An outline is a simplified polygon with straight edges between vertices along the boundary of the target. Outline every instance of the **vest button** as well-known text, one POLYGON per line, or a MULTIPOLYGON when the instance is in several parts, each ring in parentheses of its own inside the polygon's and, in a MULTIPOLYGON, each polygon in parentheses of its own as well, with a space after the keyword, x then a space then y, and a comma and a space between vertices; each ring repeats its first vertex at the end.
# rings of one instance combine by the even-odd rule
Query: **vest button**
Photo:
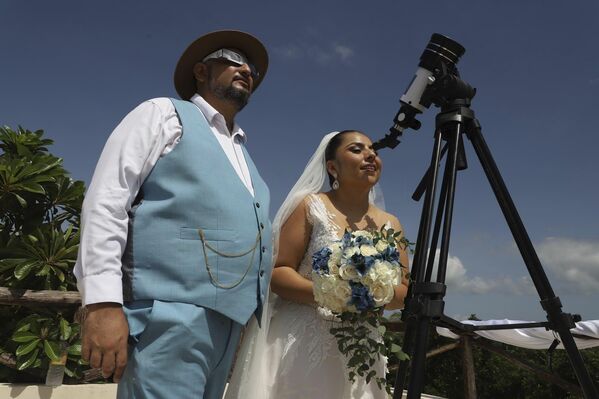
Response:
POLYGON ((261 269, 259 274, 261 278, 262 277, 264 276, 264 271, 262 270, 261 269))
POLYGON ((263 245, 262 250, 263 253, 266 252, 266 247, 264 246, 263 245))
POLYGON ((260 208, 260 205, 257 201, 256 204, 255 204, 257 208, 260 208))
POLYGON ((264 225, 261 221, 260 225, 261 229, 264 229, 264 225))

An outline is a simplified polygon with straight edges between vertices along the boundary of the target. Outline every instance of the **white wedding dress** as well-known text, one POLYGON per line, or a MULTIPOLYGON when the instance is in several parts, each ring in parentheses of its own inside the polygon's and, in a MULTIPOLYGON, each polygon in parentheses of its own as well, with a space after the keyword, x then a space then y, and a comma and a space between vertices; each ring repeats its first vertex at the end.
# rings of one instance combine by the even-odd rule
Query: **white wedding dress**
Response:
MULTIPOLYGON (((261 357, 262 370, 234 370, 230 391, 225 398, 270 399, 384 399, 389 398, 384 389, 379 389, 374 379, 368 384, 358 376, 353 384, 348 380, 347 359, 339 352, 335 337, 329 332, 330 328, 340 324, 328 310, 277 298, 273 307, 265 345, 256 355, 261 357), (241 372, 250 374, 261 375, 261 384, 266 385, 257 398, 244 395, 244 383, 239 383, 235 373, 241 372)), ((308 248, 299 266, 298 272, 306 278, 311 279, 311 270, 312 254, 336 240, 343 234, 319 197, 313 194, 308 197, 308 219, 312 226, 312 232, 308 248)), ((386 362, 381 358, 373 367, 379 376, 383 376, 386 370, 386 362)), ((238 359, 237 367, 247 368, 252 366, 242 359, 238 359)), ((245 381, 256 380, 251 377, 245 381)))

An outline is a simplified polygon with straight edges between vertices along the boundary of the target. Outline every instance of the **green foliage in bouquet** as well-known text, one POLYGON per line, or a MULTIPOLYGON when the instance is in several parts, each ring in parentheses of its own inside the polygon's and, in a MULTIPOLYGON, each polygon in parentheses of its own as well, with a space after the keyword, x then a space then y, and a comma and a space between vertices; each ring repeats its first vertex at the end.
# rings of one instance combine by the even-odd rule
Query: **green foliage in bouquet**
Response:
MULTIPOLYGON (((44 138, 41 130, 33 132, 19 127, 16 131, 4 126, 0 132, 0 286, 19 289, 75 291, 76 285, 72 270, 76 259, 79 241, 80 212, 85 188, 83 182, 72 180, 62 165, 62 159, 49 154, 47 147, 54 141, 44 138)), ((73 322, 75 309, 49 309, 45 307, 0 306, 0 354, 16 358, 16 370, 25 372, 28 377, 4 366, 0 366, 0 379, 6 381, 43 380, 50 361, 58 361, 66 352, 67 356, 66 374, 70 377, 80 378, 82 370, 79 323, 73 322)))
POLYGON ((357 375, 365 379, 368 384, 373 378, 380 389, 384 389, 390 394, 390 387, 385 376, 377 375, 376 370, 370 370, 380 356, 393 357, 401 361, 409 358, 401 349, 399 333, 387 329, 384 324, 388 321, 383 315, 381 311, 363 312, 358 313, 344 312, 338 315, 344 326, 333 328, 329 331, 337 338, 338 350, 348 358, 349 379, 354 382, 357 375))

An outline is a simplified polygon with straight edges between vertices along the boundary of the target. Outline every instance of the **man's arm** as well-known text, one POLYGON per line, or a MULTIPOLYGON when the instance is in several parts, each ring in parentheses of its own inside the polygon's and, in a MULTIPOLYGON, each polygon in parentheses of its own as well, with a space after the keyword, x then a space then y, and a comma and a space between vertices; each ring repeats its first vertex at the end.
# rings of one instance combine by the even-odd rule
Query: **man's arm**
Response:
POLYGON ((83 327, 82 346, 82 357, 95 368, 101 368, 105 378, 113 374, 116 382, 120 379, 127 360, 127 349, 128 327, 123 311, 121 259, 126 243, 128 226, 128 213, 141 185, 161 155, 175 144, 182 132, 172 103, 167 99, 155 99, 141 104, 125 117, 110 136, 102 152, 83 203, 81 236, 78 258, 74 270, 87 314, 83 327))

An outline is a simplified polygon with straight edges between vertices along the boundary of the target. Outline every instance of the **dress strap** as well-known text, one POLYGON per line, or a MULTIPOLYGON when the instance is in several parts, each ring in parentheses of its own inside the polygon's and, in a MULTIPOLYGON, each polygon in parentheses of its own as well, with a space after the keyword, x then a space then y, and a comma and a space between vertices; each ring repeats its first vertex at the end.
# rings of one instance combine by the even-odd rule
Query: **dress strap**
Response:
POLYGON ((336 236, 340 233, 340 228, 335 221, 334 216, 327 208, 321 197, 317 194, 309 194, 307 204, 308 207, 307 212, 307 217, 309 222, 313 227, 318 225, 319 223, 323 225, 332 233, 336 236))

